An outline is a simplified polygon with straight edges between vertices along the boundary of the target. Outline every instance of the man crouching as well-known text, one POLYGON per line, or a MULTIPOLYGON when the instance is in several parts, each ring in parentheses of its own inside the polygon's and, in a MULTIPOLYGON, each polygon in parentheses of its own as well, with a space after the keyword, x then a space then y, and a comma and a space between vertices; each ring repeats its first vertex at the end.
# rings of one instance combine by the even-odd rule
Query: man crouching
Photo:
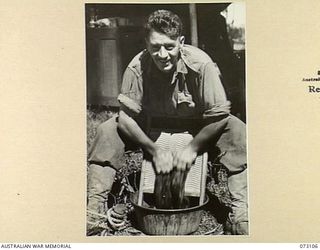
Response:
POLYGON ((176 14, 166 10, 157 10, 150 15, 145 26, 145 33, 146 49, 134 57, 124 72, 121 93, 118 98, 120 104, 120 111, 118 116, 110 119, 99 126, 96 137, 89 152, 88 185, 88 211, 97 214, 107 215, 109 221, 115 228, 123 226, 121 219, 112 209, 107 208, 107 199, 112 186, 116 172, 120 167, 120 160, 124 153, 126 146, 134 144, 142 148, 144 152, 151 157, 156 173, 169 173, 172 169, 185 170, 189 169, 198 154, 204 151, 220 153, 220 161, 228 170, 228 185, 231 196, 231 210, 226 221, 225 234, 248 234, 247 191, 246 126, 239 119, 230 114, 230 102, 226 99, 226 95, 220 79, 220 72, 216 65, 206 53, 195 47, 183 44, 185 39, 182 35, 182 22, 176 14), (158 147, 148 135, 148 128, 152 119, 156 120, 157 127, 167 128, 168 124, 172 126, 182 126, 191 122, 194 138, 187 146, 174 154, 158 147))

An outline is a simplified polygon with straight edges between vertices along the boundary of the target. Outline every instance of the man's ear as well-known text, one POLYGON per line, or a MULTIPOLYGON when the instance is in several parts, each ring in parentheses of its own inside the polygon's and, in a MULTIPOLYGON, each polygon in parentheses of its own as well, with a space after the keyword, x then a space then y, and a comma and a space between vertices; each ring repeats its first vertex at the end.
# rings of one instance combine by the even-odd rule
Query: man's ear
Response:
POLYGON ((183 46, 185 41, 185 37, 184 36, 180 36, 179 39, 179 43, 180 41, 181 46, 183 46))

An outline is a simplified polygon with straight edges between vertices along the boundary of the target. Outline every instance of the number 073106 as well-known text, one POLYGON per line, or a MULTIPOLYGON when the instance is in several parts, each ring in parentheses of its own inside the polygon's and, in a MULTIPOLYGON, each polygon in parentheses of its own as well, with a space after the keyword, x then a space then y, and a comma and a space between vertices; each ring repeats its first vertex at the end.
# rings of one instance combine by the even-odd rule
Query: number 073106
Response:
POLYGON ((317 249, 318 248, 318 244, 303 243, 299 244, 300 248, 305 249, 317 249))

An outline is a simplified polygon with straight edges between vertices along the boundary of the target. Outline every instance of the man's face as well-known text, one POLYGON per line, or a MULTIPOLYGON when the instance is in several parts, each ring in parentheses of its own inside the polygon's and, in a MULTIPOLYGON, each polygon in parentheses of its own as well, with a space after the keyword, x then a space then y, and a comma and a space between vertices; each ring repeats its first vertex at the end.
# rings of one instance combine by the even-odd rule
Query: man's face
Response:
POLYGON ((178 60, 180 47, 183 45, 184 40, 183 36, 179 37, 175 40, 162 33, 152 30, 149 35, 150 36, 146 39, 147 45, 147 49, 151 56, 155 64, 159 70, 165 73, 172 72, 175 68, 178 60))

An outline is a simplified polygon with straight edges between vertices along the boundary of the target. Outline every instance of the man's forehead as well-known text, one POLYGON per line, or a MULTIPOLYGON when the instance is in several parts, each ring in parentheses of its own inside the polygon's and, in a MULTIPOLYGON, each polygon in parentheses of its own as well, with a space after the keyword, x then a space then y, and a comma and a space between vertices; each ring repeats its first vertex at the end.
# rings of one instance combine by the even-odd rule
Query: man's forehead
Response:
POLYGON ((148 37, 147 41, 151 43, 152 44, 173 44, 179 42, 179 37, 175 38, 171 38, 167 35, 166 34, 155 31, 151 31, 148 37))

